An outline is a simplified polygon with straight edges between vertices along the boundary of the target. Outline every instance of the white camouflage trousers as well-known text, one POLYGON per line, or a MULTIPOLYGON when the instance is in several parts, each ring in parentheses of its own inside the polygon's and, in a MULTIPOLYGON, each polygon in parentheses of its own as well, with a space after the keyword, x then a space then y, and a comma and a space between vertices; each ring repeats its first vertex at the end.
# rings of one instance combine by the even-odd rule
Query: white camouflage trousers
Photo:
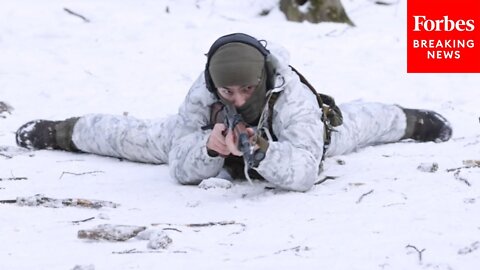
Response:
MULTIPOLYGON (((176 115, 157 120, 141 120, 128 116, 119 116, 100 114, 90 114, 80 118, 74 128, 73 141, 77 148, 85 152, 127 159, 133 161, 157 164, 168 163, 168 155, 173 143, 173 131, 176 127, 176 115)), ((326 154, 327 157, 349 153, 366 146, 399 141, 403 137, 406 127, 406 118, 399 106, 376 103, 355 102, 341 105, 344 123, 339 127, 335 128, 337 132, 333 132, 330 146, 326 154)), ((323 140, 323 134, 319 134, 319 140, 323 140)))

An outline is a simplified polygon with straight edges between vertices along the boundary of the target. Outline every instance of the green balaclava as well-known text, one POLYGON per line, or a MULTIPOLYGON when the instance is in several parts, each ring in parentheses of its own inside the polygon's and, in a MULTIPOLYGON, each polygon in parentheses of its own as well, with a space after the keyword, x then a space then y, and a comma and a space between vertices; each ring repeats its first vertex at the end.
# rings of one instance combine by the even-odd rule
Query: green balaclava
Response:
MULTIPOLYGON (((251 97, 244 103, 246 104, 236 109, 247 123, 254 125, 257 123, 265 104, 266 96, 266 82, 265 57, 255 48, 246 44, 238 42, 232 42, 224 45, 217 49, 210 59, 209 68, 209 73, 216 88, 221 87, 237 85, 242 86, 257 85, 251 97)), ((225 102, 220 95, 218 96, 225 102)))

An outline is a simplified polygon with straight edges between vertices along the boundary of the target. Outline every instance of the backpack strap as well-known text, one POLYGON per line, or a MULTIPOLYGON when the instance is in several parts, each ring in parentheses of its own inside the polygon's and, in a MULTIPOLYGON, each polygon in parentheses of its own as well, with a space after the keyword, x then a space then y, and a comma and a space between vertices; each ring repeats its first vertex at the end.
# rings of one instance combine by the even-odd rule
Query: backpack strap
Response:
POLYGON ((277 100, 279 96, 280 92, 276 92, 272 93, 270 98, 268 101, 268 117, 267 121, 268 125, 268 129, 274 141, 276 141, 278 140, 276 136, 273 131, 273 109, 274 105, 277 100))
MULTIPOLYGON (((343 117, 340 109, 335 103, 334 99, 330 96, 323 94, 318 93, 316 90, 301 73, 297 71, 294 67, 290 66, 290 67, 299 77, 301 82, 309 88, 316 97, 318 104, 322 111, 322 117, 321 119, 324 125, 324 129, 323 140, 324 140, 322 157, 320 164, 322 166, 325 156, 327 150, 331 142, 331 133, 335 131, 334 127, 341 125, 343 122, 343 117)), ((273 108, 275 103, 279 96, 280 92, 277 92, 272 94, 268 104, 269 115, 268 116, 268 127, 272 136, 275 136, 273 130, 272 126, 273 118, 273 108)))

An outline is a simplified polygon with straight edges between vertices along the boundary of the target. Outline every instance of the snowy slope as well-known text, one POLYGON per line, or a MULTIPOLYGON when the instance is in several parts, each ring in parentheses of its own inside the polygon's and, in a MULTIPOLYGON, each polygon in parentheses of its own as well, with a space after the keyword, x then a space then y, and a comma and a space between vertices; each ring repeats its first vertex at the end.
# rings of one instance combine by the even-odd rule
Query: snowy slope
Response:
POLYGON ((0 204, 0 269, 103 269, 209 269, 221 267, 231 269, 477 269, 480 262, 480 168, 447 169, 462 167, 465 160, 480 160, 479 90, 480 74, 406 74, 406 0, 386 7, 366 0, 343 0, 356 28, 327 23, 318 25, 286 22, 280 12, 274 9, 266 16, 257 16, 262 10, 274 8, 276 0, 215 1, 211 0, 155 1, 72 1, 0 0, 0 99, 15 108, 11 113, 2 112, 0 122, 0 201, 39 194, 55 198, 83 198, 112 201, 121 205, 117 208, 85 209, 74 207, 49 208, 0 204), (367 148, 353 154, 327 159, 324 176, 335 176, 305 193, 265 189, 265 183, 257 182, 252 186, 245 182, 235 181, 230 189, 204 189, 194 186, 181 186, 170 177, 166 166, 156 166, 85 154, 74 154, 58 151, 26 151, 16 148, 13 134, 20 125, 32 119, 62 119, 94 112, 117 114, 127 113, 140 118, 160 118, 175 113, 190 85, 201 72, 205 63, 204 53, 217 37, 232 32, 244 32, 281 44, 290 51, 292 62, 318 89, 335 96, 339 103, 362 99, 437 110, 452 122, 454 133, 452 141, 440 144, 404 142, 367 148), (164 250, 150 250, 145 240, 133 239, 123 242, 89 241, 77 238, 77 232, 105 223, 143 226, 164 232, 174 241, 164 250), (420 165, 438 163, 437 172, 425 172, 416 168, 420 165), (227 222, 222 226, 188 227, 189 223, 227 222), (90 19, 89 23, 67 13, 65 7, 90 19), (116 254, 133 249, 139 253, 116 254), (72 223, 93 217, 90 221, 72 223), (27 180, 7 180, 23 177, 27 180))

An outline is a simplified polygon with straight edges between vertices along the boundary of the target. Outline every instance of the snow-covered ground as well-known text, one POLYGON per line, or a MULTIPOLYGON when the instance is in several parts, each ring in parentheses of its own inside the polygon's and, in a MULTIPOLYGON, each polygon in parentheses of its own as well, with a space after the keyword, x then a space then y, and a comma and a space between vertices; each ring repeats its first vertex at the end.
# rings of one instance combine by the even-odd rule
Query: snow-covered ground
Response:
POLYGON ((216 1, 212 0, 153 1, 79 1, 0 0, 0 100, 15 108, 10 114, 2 112, 0 123, 0 201, 41 194, 55 199, 82 198, 115 202, 121 206, 99 208, 20 206, 12 203, 0 204, 0 269, 215 269, 443 269, 478 269, 480 262, 480 168, 449 169, 463 167, 468 160, 480 160, 479 90, 480 74, 406 74, 406 0, 387 6, 364 0, 343 0, 348 12, 357 27, 351 28, 342 24, 315 24, 286 22, 273 0, 216 1), (167 166, 134 163, 113 158, 56 151, 25 152, 16 147, 13 134, 21 124, 33 119, 62 119, 94 112, 117 114, 127 113, 140 118, 160 118, 175 113, 190 85, 204 68, 206 50, 217 37, 232 32, 244 32, 281 44, 290 51, 292 62, 318 89, 335 97, 339 103, 362 99, 437 110, 450 120, 455 131, 452 140, 443 144, 405 142, 366 148, 355 153, 326 160, 324 176, 335 176, 305 193, 265 189, 265 183, 234 182, 231 188, 203 188, 179 185, 169 175, 167 166), (164 233, 173 241, 166 249, 151 249, 148 241, 135 238, 122 242, 84 240, 77 237, 78 231, 91 229, 100 224, 145 226, 155 236, 164 233), (89 23, 67 13, 65 7, 86 17, 89 23), (188 224, 211 222, 208 226, 193 227, 188 224), (433 163, 439 164, 436 172, 427 172, 433 163), (273 9, 268 16, 259 16, 260 11, 273 9), (422 163, 427 171, 418 169, 422 163))

